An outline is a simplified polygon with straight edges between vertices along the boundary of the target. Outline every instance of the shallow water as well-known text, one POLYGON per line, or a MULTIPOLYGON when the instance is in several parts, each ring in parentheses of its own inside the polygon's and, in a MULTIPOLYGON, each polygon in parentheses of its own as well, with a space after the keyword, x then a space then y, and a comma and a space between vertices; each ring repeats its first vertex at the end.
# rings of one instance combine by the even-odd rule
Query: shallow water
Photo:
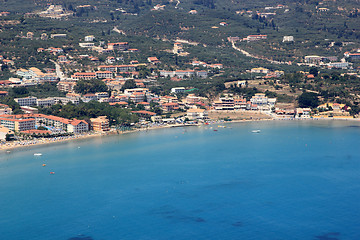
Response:
POLYGON ((46 240, 51 239, 82 240, 143 239, 347 239, 360 239, 360 149, 360 127, 359 123, 314 121, 302 122, 284 122, 226 124, 227 128, 220 128, 215 132, 216 126, 166 129, 70 142, 13 151, 9 154, 0 154, 0 239, 46 240), (43 156, 34 156, 34 152, 41 152, 43 156), (251 133, 255 129, 260 129, 261 133, 251 133))

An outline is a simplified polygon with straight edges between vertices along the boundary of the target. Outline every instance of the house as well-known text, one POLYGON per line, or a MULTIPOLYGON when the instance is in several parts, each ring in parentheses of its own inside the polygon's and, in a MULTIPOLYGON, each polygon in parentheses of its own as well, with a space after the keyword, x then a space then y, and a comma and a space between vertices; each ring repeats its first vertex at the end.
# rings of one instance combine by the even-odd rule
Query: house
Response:
POLYGON ((153 9, 154 10, 158 10, 156 11, 163 10, 164 10, 166 5, 162 5, 158 4, 154 6, 153 9))
POLYGON ((82 96, 84 97, 82 98, 84 102, 88 102, 93 100, 97 100, 97 96, 95 94, 91 93, 88 93, 82 96))
POLYGON ((57 87, 59 91, 69 92, 73 92, 74 88, 76 84, 76 82, 66 82, 60 81, 57 83, 57 87))
POLYGON ((136 105, 140 106, 139 105, 143 106, 145 110, 149 110, 150 108, 150 103, 146 102, 140 102, 136 105))
POLYGON ((98 101, 99 100, 103 98, 109 98, 109 96, 108 92, 96 92, 95 95, 98 101))
POLYGON ((48 37, 47 33, 42 33, 40 37, 41 40, 47 40, 48 38, 48 37))
POLYGON ((57 38, 66 38, 67 36, 67 34, 51 34, 50 36, 52 39, 57 38))
POLYGON ((32 32, 27 32, 26 37, 26 38, 31 39, 33 39, 34 35, 34 33, 32 32))
POLYGON ((60 63, 64 63, 68 61, 66 56, 62 55, 58 56, 58 62, 60 63))
POLYGON ((311 109, 309 108, 296 108, 295 111, 295 118, 310 118, 311 116, 311 109))
POLYGON ((105 116, 100 116, 96 118, 92 118, 90 119, 91 125, 91 129, 95 131, 109 131, 110 129, 109 125, 109 121, 107 117, 105 116))
POLYGON ((159 59, 156 57, 148 57, 147 61, 148 59, 148 63, 149 62, 152 64, 156 64, 160 63, 159 59))
POLYGON ((251 73, 255 73, 266 74, 269 72, 269 69, 263 68, 264 67, 261 67, 257 68, 253 68, 251 69, 251 73))
POLYGON ((244 39, 248 41, 248 42, 251 41, 256 41, 263 40, 267 39, 267 35, 249 35, 244 39))
POLYGON ((95 44, 92 42, 88 42, 84 43, 79 43, 79 46, 82 48, 91 48, 95 47, 95 44))
POLYGON ((196 76, 198 76, 200 78, 207 78, 208 76, 208 72, 206 71, 198 71, 196 72, 196 76))
POLYGON ((283 39, 282 43, 283 42, 293 42, 294 41, 294 37, 292 36, 284 36, 283 39))
POLYGON ((183 52, 184 52, 182 43, 176 42, 175 41, 173 48, 173 53, 175 54, 179 54, 183 52))
POLYGON ((175 110, 178 110, 179 108, 179 104, 177 103, 168 102, 170 103, 166 103, 162 104, 162 107, 163 111, 167 112, 171 112, 175 110))
POLYGON ((109 56, 108 58, 107 56, 106 63, 111 64, 115 63, 116 61, 115 57, 111 56, 109 56))
POLYGON ((88 42, 93 41, 94 41, 95 37, 92 35, 87 35, 89 36, 85 36, 84 41, 88 42))
POLYGON ((107 47, 109 50, 113 50, 126 51, 129 47, 128 42, 119 42, 115 43, 108 43, 107 47))
POLYGON ((4 114, 10 115, 12 112, 12 110, 8 105, 4 104, 0 104, 0 115, 6 115, 4 114))

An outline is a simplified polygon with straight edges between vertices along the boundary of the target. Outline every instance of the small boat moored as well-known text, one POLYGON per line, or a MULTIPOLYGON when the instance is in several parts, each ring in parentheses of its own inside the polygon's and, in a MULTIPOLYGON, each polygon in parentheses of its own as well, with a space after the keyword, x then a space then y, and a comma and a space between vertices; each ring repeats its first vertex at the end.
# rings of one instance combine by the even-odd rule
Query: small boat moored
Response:
POLYGON ((34 156, 42 156, 42 153, 34 153, 34 156))
POLYGON ((252 130, 252 133, 260 133, 262 131, 258 130, 252 130))

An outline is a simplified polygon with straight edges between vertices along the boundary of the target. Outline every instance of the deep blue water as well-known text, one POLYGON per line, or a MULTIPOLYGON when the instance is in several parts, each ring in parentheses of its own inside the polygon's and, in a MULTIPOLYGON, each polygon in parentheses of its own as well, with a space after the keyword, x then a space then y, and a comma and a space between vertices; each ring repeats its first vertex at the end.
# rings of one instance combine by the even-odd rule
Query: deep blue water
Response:
POLYGON ((314 121, 302 122, 285 122, 276 122, 227 124, 230 128, 219 128, 216 132, 208 127, 196 127, 167 129, 93 139, 12 151, 10 154, 0 153, 0 240, 82 240, 155 239, 257 239, 313 239, 317 240, 360 239, 360 125, 355 123, 314 121), (252 129, 260 129, 261 133, 251 133, 252 129), (37 152, 43 153, 41 157, 33 156, 37 152))

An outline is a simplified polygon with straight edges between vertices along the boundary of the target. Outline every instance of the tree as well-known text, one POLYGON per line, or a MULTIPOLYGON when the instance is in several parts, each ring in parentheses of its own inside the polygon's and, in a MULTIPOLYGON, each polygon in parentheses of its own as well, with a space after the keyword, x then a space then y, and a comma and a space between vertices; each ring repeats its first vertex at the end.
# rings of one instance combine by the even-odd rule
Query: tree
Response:
POLYGON ((137 88, 135 81, 132 79, 128 80, 124 83, 124 84, 121 89, 122 91, 126 89, 130 89, 137 88))
POLYGON ((301 94, 298 99, 299 107, 309 107, 314 108, 318 106, 319 105, 319 101, 318 96, 316 93, 310 92, 305 92, 301 94))
POLYGON ((77 83, 74 88, 75 92, 85 94, 90 93, 103 92, 108 91, 108 88, 105 83, 100 80, 96 79, 92 79, 90 80, 79 80, 77 83))
POLYGON ((318 72, 319 72, 317 68, 315 67, 311 67, 309 71, 309 73, 314 75, 314 77, 317 77, 318 76, 318 72))

